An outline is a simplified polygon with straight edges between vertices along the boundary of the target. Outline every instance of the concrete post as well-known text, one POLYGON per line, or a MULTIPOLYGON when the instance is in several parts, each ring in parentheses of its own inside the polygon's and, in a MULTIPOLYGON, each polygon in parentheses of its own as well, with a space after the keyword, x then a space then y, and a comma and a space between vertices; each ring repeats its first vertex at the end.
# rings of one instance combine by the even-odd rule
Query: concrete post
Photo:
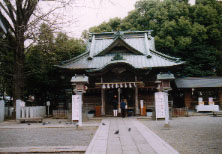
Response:
POLYGON ((2 99, 0 102, 0 122, 3 122, 4 121, 5 111, 5 103, 2 99))
POLYGON ((20 119, 21 117, 21 105, 22 101, 20 100, 16 100, 16 120, 20 119))

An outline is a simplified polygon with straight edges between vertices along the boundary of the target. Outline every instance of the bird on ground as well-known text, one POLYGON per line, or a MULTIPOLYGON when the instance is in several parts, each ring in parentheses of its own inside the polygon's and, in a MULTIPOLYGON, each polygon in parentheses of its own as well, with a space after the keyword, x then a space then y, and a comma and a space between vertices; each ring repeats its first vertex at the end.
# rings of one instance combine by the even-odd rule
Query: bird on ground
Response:
POLYGON ((118 130, 113 134, 119 134, 119 130, 118 130))
POLYGON ((131 128, 128 128, 128 131, 131 131, 131 128))
POLYGON ((76 125, 76 129, 78 129, 79 125, 77 123, 76 125))
POLYGON ((31 125, 29 122, 28 125, 31 125))
POLYGON ((102 125, 107 125, 104 123, 102 123, 102 125))
POLYGON ((42 125, 46 125, 45 121, 44 123, 43 121, 42 125))

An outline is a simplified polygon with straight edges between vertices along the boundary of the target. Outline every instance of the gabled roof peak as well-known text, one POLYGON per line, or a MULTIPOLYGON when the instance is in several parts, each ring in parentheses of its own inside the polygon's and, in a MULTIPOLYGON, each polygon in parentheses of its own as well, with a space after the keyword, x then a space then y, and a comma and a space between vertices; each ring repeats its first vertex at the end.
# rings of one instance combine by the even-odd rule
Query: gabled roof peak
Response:
POLYGON ((115 39, 116 37, 131 38, 136 38, 140 37, 144 38, 144 33, 147 33, 149 37, 150 35, 151 37, 152 30, 149 30, 145 31, 116 31, 110 32, 94 33, 89 33, 89 40, 93 40, 92 39, 94 35, 96 40, 99 39, 115 39))

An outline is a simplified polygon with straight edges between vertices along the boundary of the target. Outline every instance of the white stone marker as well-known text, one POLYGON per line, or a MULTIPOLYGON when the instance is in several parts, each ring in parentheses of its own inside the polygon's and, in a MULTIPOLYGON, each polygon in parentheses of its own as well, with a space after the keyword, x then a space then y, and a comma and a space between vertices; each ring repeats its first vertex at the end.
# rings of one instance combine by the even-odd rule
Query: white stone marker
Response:
POLYGON ((5 111, 5 103, 2 99, 0 102, 0 122, 3 122, 4 121, 5 111))
POLYGON ((16 120, 20 119, 21 117, 21 107, 22 101, 20 100, 16 100, 16 120))

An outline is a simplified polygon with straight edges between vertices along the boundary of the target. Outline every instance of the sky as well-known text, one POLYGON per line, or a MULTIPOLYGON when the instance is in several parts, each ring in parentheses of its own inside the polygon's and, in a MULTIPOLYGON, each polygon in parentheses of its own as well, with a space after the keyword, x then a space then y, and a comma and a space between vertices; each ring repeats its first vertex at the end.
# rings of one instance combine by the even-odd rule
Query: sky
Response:
MULTIPOLYGON (((100 24, 105 21, 109 21, 109 19, 116 17, 125 18, 123 17, 127 16, 128 12, 134 9, 135 8, 134 6, 137 0, 71 0, 70 4, 65 6, 65 7, 58 9, 52 14, 52 18, 56 19, 60 22, 60 26, 62 31, 67 33, 70 37, 81 37, 82 31, 84 30, 88 30, 90 27, 99 25, 100 24)), ((55 2, 51 1, 40 1, 42 2, 38 5, 41 6, 44 11, 47 11, 56 6, 55 2)))

